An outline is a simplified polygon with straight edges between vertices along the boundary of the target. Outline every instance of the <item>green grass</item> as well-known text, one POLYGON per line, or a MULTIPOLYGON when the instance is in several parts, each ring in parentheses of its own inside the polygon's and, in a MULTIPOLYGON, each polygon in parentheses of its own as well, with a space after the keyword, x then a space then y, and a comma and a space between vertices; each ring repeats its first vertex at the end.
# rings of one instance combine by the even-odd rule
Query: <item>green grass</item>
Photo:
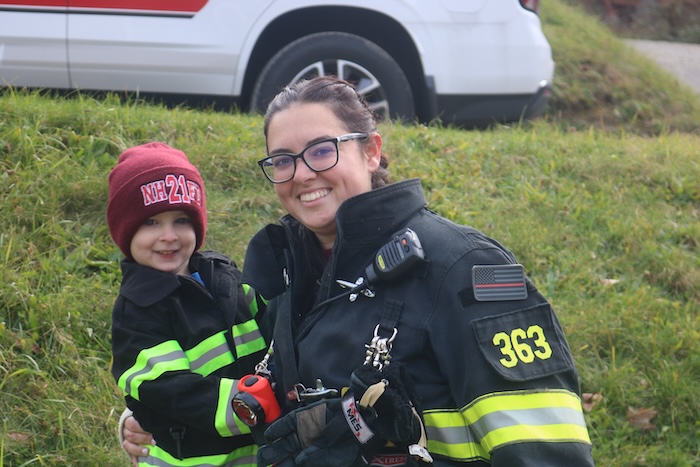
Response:
POLYGON ((689 87, 680 85, 677 79, 667 72, 662 71, 648 58, 639 54, 629 45, 620 40, 594 18, 584 14, 582 9, 576 9, 566 4, 578 0, 549 0, 542 3, 541 17, 544 31, 552 47, 553 56, 556 64, 553 97, 549 110, 550 120, 558 120, 568 128, 580 130, 592 126, 599 128, 614 128, 619 132, 631 132, 647 134, 657 134, 671 131, 698 132, 700 119, 700 107, 697 97, 689 87))
MULTIPOLYGON (((422 177, 431 208, 453 220, 475 226, 498 239, 514 251, 535 283, 555 305, 576 358, 584 392, 602 394, 603 400, 586 415, 598 466, 687 466, 700 464, 700 323, 700 254, 700 118, 698 98, 623 44, 593 20, 555 0, 543 4, 542 19, 557 61, 556 91, 548 115, 532 124, 503 126, 480 132, 438 127, 383 125, 382 129, 394 179, 422 177), (653 429, 642 430, 627 422, 629 408, 656 410, 653 429)), ((246 242, 254 232, 283 213, 254 162, 264 151, 261 117, 162 106, 110 96, 98 99, 78 95, 66 98, 10 89, 0 97, 0 466, 55 465, 115 466, 128 464, 116 440, 116 424, 124 403, 110 376, 110 311, 119 286, 118 251, 109 238, 104 217, 107 195, 106 177, 123 148, 153 140, 165 141, 185 151, 200 168, 207 185, 210 226, 206 246, 226 252, 242 264, 246 242)))

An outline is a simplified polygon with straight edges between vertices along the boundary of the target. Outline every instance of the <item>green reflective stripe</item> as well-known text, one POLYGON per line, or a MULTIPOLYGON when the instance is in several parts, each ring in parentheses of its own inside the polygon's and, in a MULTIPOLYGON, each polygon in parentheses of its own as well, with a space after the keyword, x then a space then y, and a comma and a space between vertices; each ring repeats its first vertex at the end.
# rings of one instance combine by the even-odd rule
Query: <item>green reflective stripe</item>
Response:
POLYGON ((482 459, 488 460, 492 451, 506 445, 521 442, 577 442, 591 444, 586 426, 579 397, 574 393, 564 390, 540 390, 538 391, 514 391, 484 395, 459 411, 451 410, 427 410, 424 414, 430 452, 451 458, 466 461, 482 459))
POLYGON ((139 388, 142 383, 146 381, 152 381, 156 379, 166 372, 173 371, 190 370, 189 362, 185 354, 177 341, 167 341, 147 349, 143 349, 138 355, 136 361, 133 366, 125 371, 118 379, 118 385, 124 392, 124 394, 128 394, 135 399, 139 401, 139 388))
POLYGON ((465 417, 472 429, 481 439, 482 446, 489 452, 501 446, 515 442, 532 441, 568 441, 590 443, 580 400, 576 394, 563 390, 544 390, 540 391, 518 391, 486 395, 471 404, 465 411, 465 417))
POLYGON ((255 320, 249 320, 247 321, 233 326, 233 333, 234 343, 236 347, 236 353, 239 358, 243 357, 264 349, 267 347, 255 320))
POLYGON ((462 462, 486 461, 490 461, 490 456, 482 449, 480 445, 475 443, 453 444, 448 444, 432 439, 428 439, 427 444, 427 448, 430 453, 435 455, 439 455, 462 462))
POLYGON ((465 462, 490 459, 488 452, 484 450, 467 425, 461 411, 455 410, 440 411, 424 411, 424 417, 428 441, 427 446, 429 452, 465 462))
POLYGON ((220 380, 217 407, 215 418, 215 427, 220 436, 225 437, 229 437, 247 433, 251 433, 249 427, 242 422, 236 417, 231 404, 234 395, 238 392, 237 387, 238 380, 225 378, 220 380))
POLYGON ((494 412, 505 410, 535 409, 549 407, 567 407, 582 412, 581 402, 578 396, 570 391, 562 390, 553 390, 541 389, 543 390, 515 391, 489 394, 481 397, 470 404, 466 409, 470 413, 478 417, 494 412))
POLYGON ((148 445, 149 453, 149 457, 139 457, 139 466, 144 467, 148 466, 163 467, 193 467, 197 466, 206 467, 257 467, 256 455, 257 451, 257 445, 245 446, 227 454, 203 456, 198 456, 180 460, 171 455, 158 446, 154 446, 148 445))
POLYGON ((246 284, 241 284, 245 295, 245 299, 253 317, 255 317, 259 311, 258 304, 256 300, 256 296, 255 291, 250 285, 246 284))
POLYGON ((590 444, 588 437, 587 429, 574 424, 536 425, 530 425, 520 424, 520 425, 503 428, 492 431, 486 436, 482 440, 483 445, 488 446, 490 451, 506 445, 518 442, 577 442, 590 444))
POLYGON ((234 358, 231 352, 225 337, 226 331, 222 331, 204 340, 191 349, 185 352, 191 363, 191 371, 206 376, 234 362, 234 358))

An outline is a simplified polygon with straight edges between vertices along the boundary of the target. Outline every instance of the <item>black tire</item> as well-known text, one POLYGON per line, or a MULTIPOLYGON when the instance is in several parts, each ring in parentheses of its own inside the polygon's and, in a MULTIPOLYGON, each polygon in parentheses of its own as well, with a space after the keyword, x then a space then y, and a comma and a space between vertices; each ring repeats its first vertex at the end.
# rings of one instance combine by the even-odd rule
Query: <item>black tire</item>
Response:
POLYGON ((263 113, 271 99, 286 85, 306 78, 324 75, 334 75, 353 83, 380 120, 385 120, 388 115, 392 119, 413 122, 416 115, 412 92, 405 74, 393 58, 385 51, 374 43, 356 35, 340 32, 323 32, 309 35, 296 40, 277 52, 265 66, 256 83, 251 98, 251 110, 263 113))

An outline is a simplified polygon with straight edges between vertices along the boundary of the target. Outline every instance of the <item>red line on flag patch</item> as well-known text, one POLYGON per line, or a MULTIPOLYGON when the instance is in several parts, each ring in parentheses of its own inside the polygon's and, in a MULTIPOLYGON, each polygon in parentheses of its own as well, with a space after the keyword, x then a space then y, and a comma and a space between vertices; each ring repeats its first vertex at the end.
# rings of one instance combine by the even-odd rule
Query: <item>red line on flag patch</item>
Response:
POLYGON ((527 298, 527 291, 523 266, 519 264, 509 264, 505 265, 475 265, 472 270, 472 279, 475 299, 479 301, 494 301, 521 300, 527 298))

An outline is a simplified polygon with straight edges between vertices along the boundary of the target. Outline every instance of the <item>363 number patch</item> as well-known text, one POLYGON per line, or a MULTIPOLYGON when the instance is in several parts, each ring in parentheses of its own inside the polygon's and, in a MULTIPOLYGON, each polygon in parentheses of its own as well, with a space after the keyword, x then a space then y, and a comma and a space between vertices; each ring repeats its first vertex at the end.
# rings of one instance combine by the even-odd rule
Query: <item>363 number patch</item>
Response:
POLYGON ((547 341, 543 328, 539 325, 531 325, 525 330, 521 328, 514 329, 509 333, 501 331, 495 334, 492 341, 500 350, 505 357, 499 360, 502 365, 507 368, 513 368, 520 362, 527 364, 534 362, 536 358, 546 360, 552 357, 552 351, 551 347, 547 341), (528 341, 532 341, 533 345, 529 345, 528 341))
POLYGON ((509 380, 520 381, 533 379, 566 370, 574 366, 567 347, 562 344, 561 334, 556 330, 553 315, 547 303, 536 307, 473 321, 473 327, 483 354, 496 371, 509 380))

